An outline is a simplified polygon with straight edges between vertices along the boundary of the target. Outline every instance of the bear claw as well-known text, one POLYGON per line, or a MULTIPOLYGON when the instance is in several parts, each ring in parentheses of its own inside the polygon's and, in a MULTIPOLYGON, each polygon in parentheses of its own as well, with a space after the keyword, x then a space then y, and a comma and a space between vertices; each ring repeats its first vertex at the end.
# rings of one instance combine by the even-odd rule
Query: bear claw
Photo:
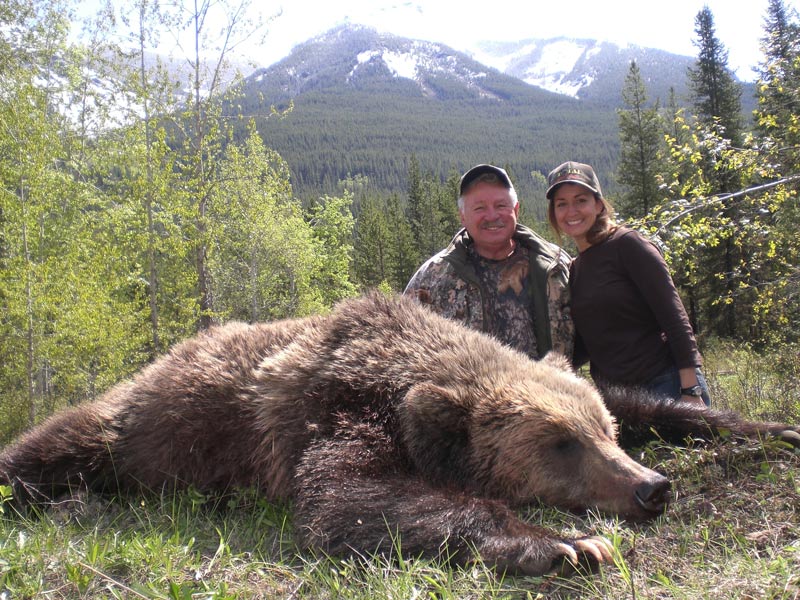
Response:
POLYGON ((780 432, 779 435, 780 440, 790 444, 796 447, 800 447, 800 432, 796 431, 792 429, 787 429, 780 432))
POLYGON ((565 576, 582 569, 596 570, 601 564, 613 562, 614 548, 610 541, 601 536, 591 536, 566 542, 562 542, 557 545, 557 549, 561 552, 563 559, 560 564, 555 570, 558 575, 565 576))
POLYGON ((601 536, 591 536, 593 537, 579 539, 575 541, 575 545, 581 552, 590 554, 595 558, 598 563, 610 562, 613 561, 613 546, 609 540, 601 536))

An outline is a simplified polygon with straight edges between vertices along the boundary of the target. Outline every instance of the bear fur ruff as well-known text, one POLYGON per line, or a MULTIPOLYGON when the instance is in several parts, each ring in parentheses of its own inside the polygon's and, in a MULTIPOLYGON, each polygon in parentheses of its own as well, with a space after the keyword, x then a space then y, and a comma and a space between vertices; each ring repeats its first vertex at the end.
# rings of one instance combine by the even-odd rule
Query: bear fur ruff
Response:
POLYGON ((206 492, 254 487, 270 501, 293 500, 298 543, 337 554, 404 551, 410 555, 444 556, 463 564, 478 557, 505 570, 538 575, 558 567, 565 558, 594 566, 611 558, 602 542, 592 537, 569 539, 519 520, 513 508, 538 501, 574 511, 592 508, 634 519, 645 519, 661 513, 669 500, 670 484, 665 477, 636 463, 618 446, 615 412, 631 442, 655 432, 678 441, 687 435, 712 435, 721 428, 745 435, 782 434, 787 425, 744 422, 733 414, 651 400, 632 390, 606 390, 606 404, 593 385, 571 372, 565 360, 554 355, 536 363, 487 336, 436 315, 407 298, 373 294, 340 303, 330 315, 260 324, 229 323, 189 339, 95 402, 60 412, 24 435, 0 454, 0 480, 11 484, 19 502, 43 502, 82 486, 95 490, 136 491, 191 486, 206 492))

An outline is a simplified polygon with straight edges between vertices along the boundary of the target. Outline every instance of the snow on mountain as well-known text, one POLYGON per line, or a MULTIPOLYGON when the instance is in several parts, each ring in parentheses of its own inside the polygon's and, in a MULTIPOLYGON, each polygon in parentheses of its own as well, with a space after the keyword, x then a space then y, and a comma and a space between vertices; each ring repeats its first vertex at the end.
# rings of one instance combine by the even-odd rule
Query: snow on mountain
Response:
MULTIPOLYGON (((357 63, 349 73, 348 78, 353 77, 360 66, 367 64, 376 59, 382 61, 394 76, 415 80, 424 72, 439 71, 443 72, 448 69, 439 61, 433 60, 432 54, 441 53, 441 48, 437 45, 414 41, 407 50, 391 50, 387 48, 370 49, 357 54, 357 63)), ((453 57, 447 57, 446 63, 452 64, 456 62, 453 57)))
POLYGON ((601 43, 594 41, 558 38, 550 40, 528 40, 512 43, 480 43, 471 54, 477 61, 519 78, 529 84, 557 93, 577 98, 581 90, 589 86, 595 79, 595 75, 580 69, 582 64, 588 63, 601 52, 601 43))
POLYGON ((426 95, 437 95, 429 83, 432 78, 448 78, 458 82, 481 97, 497 97, 493 92, 481 86, 481 81, 488 75, 484 65, 466 64, 463 59, 467 58, 440 44, 415 40, 406 40, 398 45, 399 38, 392 40, 381 39, 382 35, 376 40, 377 46, 361 52, 356 56, 356 63, 347 75, 348 82, 359 76, 361 69, 370 66, 383 66, 394 78, 403 78, 416 82, 426 95))
POLYGON ((526 94, 504 77, 546 92, 617 107, 621 101, 621 92, 631 61, 635 60, 640 68, 651 98, 666 100, 673 89, 679 96, 685 92, 686 69, 694 60, 657 50, 632 46, 621 47, 609 42, 572 39, 562 37, 545 40, 533 39, 509 42, 478 42, 466 53, 457 51, 441 43, 415 40, 377 31, 366 26, 349 24, 329 31, 296 47, 288 57, 266 69, 257 72, 250 77, 257 80, 268 73, 273 85, 278 84, 287 98, 310 89, 317 89, 337 83, 358 87, 392 79, 413 82, 425 96, 442 98, 456 95, 503 100, 526 94))
POLYGON ((506 91, 512 78, 442 44, 405 38, 379 32, 363 26, 348 25, 330 31, 296 47, 290 56, 267 68, 255 72, 248 79, 252 82, 280 88, 279 94, 289 97, 308 90, 342 84, 356 88, 396 80, 411 82, 424 96, 441 98, 456 95, 499 100, 508 97, 506 91))

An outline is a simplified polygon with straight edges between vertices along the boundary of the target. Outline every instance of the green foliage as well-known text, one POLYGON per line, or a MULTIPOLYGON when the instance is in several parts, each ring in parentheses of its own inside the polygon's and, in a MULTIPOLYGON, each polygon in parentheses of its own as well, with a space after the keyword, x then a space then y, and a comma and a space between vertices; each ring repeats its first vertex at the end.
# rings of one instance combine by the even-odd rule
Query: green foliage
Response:
POLYGON ((795 192, 784 186, 752 186, 753 191, 745 190, 731 194, 713 195, 713 173, 709 175, 704 165, 713 164, 722 169, 737 172, 743 181, 758 182, 775 175, 773 170, 762 162, 757 151, 730 147, 730 142, 697 122, 691 124, 678 117, 675 121, 684 132, 682 143, 669 137, 672 171, 664 183, 671 197, 680 199, 660 203, 644 220, 651 232, 656 233, 667 245, 675 279, 685 292, 684 300, 697 333, 748 340, 762 346, 784 339, 794 339, 797 332, 777 325, 789 323, 796 310, 794 303, 779 302, 792 289, 796 271, 797 243, 784 236, 782 223, 796 211, 795 192), (713 161, 708 160, 712 154, 717 158, 713 161))
MULTIPOLYGON (((137 337, 130 327, 136 316, 136 307, 126 302, 127 283, 117 261, 120 257, 105 225, 102 206, 105 200, 88 179, 78 175, 87 152, 64 116, 66 109, 60 102, 70 98, 70 84, 51 74, 51 86, 40 86, 36 79, 42 74, 28 69, 3 70, 4 93, 0 99, 0 277, 2 288, 3 317, 0 321, 0 349, 4 352, 0 374, 7 413, 0 423, 0 439, 6 438, 62 405, 88 399, 117 379, 132 359, 137 360, 137 337)), ((34 27, 43 37, 28 37, 27 53, 49 61, 62 54, 70 57, 64 38, 48 37, 40 28, 34 27)), ((38 27, 59 32, 60 17, 48 12, 38 27)))
POLYGON ((420 256, 427 257, 433 255, 448 244, 454 234, 460 227, 456 201, 458 196, 458 176, 454 175, 445 183, 437 176, 430 172, 423 173, 420 169, 416 157, 412 155, 410 162, 407 213, 413 236, 420 256))
POLYGON ((389 220, 386 208, 382 205, 380 197, 368 196, 361 202, 361 209, 355 225, 354 234, 354 277, 361 287, 365 289, 376 287, 390 279, 392 236, 393 225, 389 220))
POLYGON ((319 265, 312 277, 314 287, 318 290, 326 307, 344 298, 355 295, 356 289, 350 278, 351 265, 353 250, 353 240, 354 220, 351 209, 353 199, 352 192, 346 190, 341 197, 326 196, 320 199, 320 203, 312 207, 310 217, 314 235, 317 244, 319 265))
POLYGON ((695 19, 695 32, 697 36, 695 43, 699 51, 695 68, 690 68, 688 73, 696 114, 706 126, 716 125, 724 136, 736 145, 741 143, 742 126, 741 109, 741 89, 727 65, 728 53, 721 41, 716 36, 713 15, 708 7, 704 6, 698 13, 695 19))
POLYGON ((664 125, 657 105, 648 106, 646 89, 637 63, 632 61, 622 94, 626 107, 618 111, 621 148, 617 180, 623 187, 624 191, 621 195, 616 207, 620 214, 629 218, 640 218, 648 213, 663 197, 663 192, 660 187, 660 178, 666 167, 665 161, 666 147, 664 140, 664 125))
MULTIPOLYGON (((209 260, 216 298, 216 317, 222 320, 234 318, 251 322, 311 314, 325 308, 323 293, 315 287, 314 277, 320 277, 325 255, 314 230, 304 218, 299 204, 292 196, 286 163, 273 151, 265 148, 260 137, 253 132, 241 146, 229 145, 220 165, 219 182, 212 195, 208 210, 208 220, 211 231, 212 247, 209 260)), ((339 264, 329 266, 343 268, 339 264)))
MULTIPOLYGON (((399 195, 393 195, 386 199, 369 193, 362 202, 360 211, 356 221, 354 248, 354 279, 358 286, 363 290, 375 287, 380 287, 401 292, 424 258, 414 237, 410 218, 402 207, 399 195)), ((456 232, 449 223, 440 223, 436 235, 442 239, 456 232)))
MULTIPOLYGON (((613 137, 613 116, 592 105, 530 89, 508 78, 489 76, 496 99, 467 97, 444 78, 430 81, 439 94, 427 97, 389 77, 357 81, 356 90, 334 88, 335 70, 323 71, 286 114, 260 106, 255 95, 200 94, 203 81, 221 81, 225 49, 209 73, 195 56, 190 77, 107 59, 120 56, 100 23, 90 46, 78 49, 66 42, 66 13, 58 6, 12 2, 3 5, 0 41, 0 273, 0 387, 3 391, 0 440, 4 441, 61 406, 90 399, 214 319, 262 320, 322 312, 333 302, 367 288, 400 291, 421 262, 446 245, 460 225, 455 205, 459 172, 479 162, 498 162, 508 169, 520 193, 522 221, 544 232, 544 173, 567 157, 591 162, 606 179, 617 163, 615 143, 585 143, 588 130, 597 141, 613 137), (115 96, 92 92, 87 79, 97 72, 118 86, 115 96), (254 114, 256 119, 230 118, 235 108, 254 114), (364 147, 365 136, 381 136, 382 145, 364 147), (188 82, 194 92, 188 97, 174 94, 188 82)), ((800 77, 796 15, 773 0, 768 9, 755 131, 735 144, 724 118, 698 101, 692 117, 672 95, 663 109, 649 105, 641 75, 633 64, 623 95, 627 106, 618 113, 621 151, 617 181, 603 182, 612 199, 616 188, 620 213, 662 238, 695 329, 703 340, 715 337, 751 342, 757 348, 781 347, 800 338, 800 243, 797 237, 800 128, 796 110, 800 77)), ((711 13, 700 12, 697 85, 725 66, 725 50, 714 35, 711 13)), ((144 1, 129 23, 140 44, 133 58, 145 56, 156 24, 180 24, 144 1)), ((260 85, 255 77, 233 92, 251 91, 260 85)), ((257 91, 272 92, 291 82, 275 81, 257 91)), ((291 93, 280 100, 290 107, 291 93)))
MULTIPOLYGON (((65 405, 91 400, 212 318, 271 319, 319 312, 356 289, 349 279, 352 256, 353 222, 349 198, 326 198, 313 215, 305 215, 291 191, 287 164, 252 131, 238 143, 229 138, 216 96, 195 94, 185 113, 172 112, 171 86, 163 71, 132 70, 103 61, 109 48, 102 44, 78 52, 67 45, 65 21, 58 11, 38 11, 26 4, 4 5, 0 51, 3 92, 0 96, 0 382, 2 393, 1 443, 65 405), (88 95, 85 71, 100 68, 104 77, 120 86, 120 96, 88 95), (148 116, 148 107, 163 111, 158 118, 148 116), (112 108, 122 94, 129 104, 112 108)), ((142 2, 140 18, 154 18, 142 2)), ((147 22, 141 21, 142 40, 148 39, 147 22)))
POLYGON ((763 150, 769 153, 771 162, 781 174, 793 173, 800 161, 800 93, 797 88, 800 77, 800 25, 787 9, 783 0, 770 0, 765 21, 765 35, 762 39, 763 62, 761 63, 757 87, 758 106, 754 112, 760 144, 763 150))
MULTIPOLYGON (((697 15, 700 55, 694 77, 697 117, 687 116, 671 98, 666 115, 670 122, 667 132, 668 157, 657 179, 663 199, 636 223, 665 241, 674 278, 681 289, 695 332, 701 336, 740 340, 763 349, 797 341, 800 332, 797 328, 800 254, 795 230, 799 212, 797 199, 800 164, 796 150, 798 125, 793 103, 800 95, 800 59, 800 29, 779 0, 770 3, 764 47, 766 56, 758 86, 759 100, 756 131, 749 134, 735 133, 733 122, 724 111, 736 112, 736 91, 726 88, 725 69, 726 53, 713 33, 713 20, 707 7, 697 15)), ((651 140, 646 148, 655 155, 661 143, 651 140)), ((648 170, 632 168, 636 176, 646 177, 648 170)), ((628 183, 628 189, 636 193, 635 184, 628 183)))

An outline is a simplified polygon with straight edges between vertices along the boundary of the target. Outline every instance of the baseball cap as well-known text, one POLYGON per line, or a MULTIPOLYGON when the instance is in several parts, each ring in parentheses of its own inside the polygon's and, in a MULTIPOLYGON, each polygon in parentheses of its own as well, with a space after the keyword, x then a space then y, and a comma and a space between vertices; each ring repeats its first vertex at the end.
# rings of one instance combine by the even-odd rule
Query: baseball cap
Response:
POLYGON ((548 187, 546 193, 547 199, 552 199, 552 195, 558 185, 566 182, 578 184, 587 188, 596 194, 602 197, 602 193, 600 185, 596 175, 592 167, 587 164, 571 161, 567 161, 551 171, 548 176, 548 187))
POLYGON ((490 164, 480 164, 473 167, 463 174, 460 180, 459 190, 459 194, 463 196, 465 190, 480 176, 486 174, 493 174, 497 176, 502 184, 508 189, 512 189, 513 186, 507 173, 504 169, 490 164))

